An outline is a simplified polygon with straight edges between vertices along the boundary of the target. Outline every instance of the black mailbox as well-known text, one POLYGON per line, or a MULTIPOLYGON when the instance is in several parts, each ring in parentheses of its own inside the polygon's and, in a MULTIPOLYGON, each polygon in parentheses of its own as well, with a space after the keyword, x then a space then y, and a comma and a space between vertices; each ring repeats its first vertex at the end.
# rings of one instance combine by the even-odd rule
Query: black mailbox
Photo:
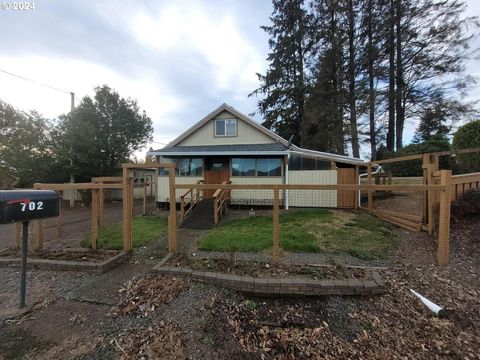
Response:
POLYGON ((4 190, 0 192, 0 223, 22 222, 32 220, 59 216, 59 196, 57 192, 52 190, 4 190))

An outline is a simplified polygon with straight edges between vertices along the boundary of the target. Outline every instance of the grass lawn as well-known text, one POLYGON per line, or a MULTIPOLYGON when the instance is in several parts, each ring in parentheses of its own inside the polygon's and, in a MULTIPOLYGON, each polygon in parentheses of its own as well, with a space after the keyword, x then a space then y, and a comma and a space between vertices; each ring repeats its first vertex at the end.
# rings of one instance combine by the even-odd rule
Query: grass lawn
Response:
MULTIPOLYGON (((322 209, 295 209, 280 215, 280 244, 283 250, 294 252, 319 252, 346 253, 364 259, 373 259, 386 257, 396 244, 392 231, 393 227, 367 214, 342 211, 333 211, 322 209)), ((256 216, 250 218, 230 220, 222 222, 211 231, 198 244, 200 250, 223 251, 261 251, 272 247, 273 229, 271 216, 256 216)))
MULTIPOLYGON (((166 233, 167 225, 167 218, 156 216, 143 216, 139 217, 134 217, 132 222, 133 242, 133 247, 141 247, 152 241, 156 240, 166 233)), ((99 229, 97 246, 99 248, 116 250, 123 249, 122 228, 122 223, 118 223, 103 227, 99 229)), ((90 235, 80 244, 84 247, 91 247, 91 237, 90 235)))

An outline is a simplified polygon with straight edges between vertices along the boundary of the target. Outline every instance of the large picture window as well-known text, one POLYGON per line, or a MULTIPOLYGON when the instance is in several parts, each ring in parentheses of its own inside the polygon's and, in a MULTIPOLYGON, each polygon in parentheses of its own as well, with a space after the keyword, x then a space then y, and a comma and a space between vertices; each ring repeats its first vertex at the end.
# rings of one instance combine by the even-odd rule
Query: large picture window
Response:
POLYGON ((237 135, 237 126, 236 119, 218 119, 214 121, 215 132, 215 136, 218 137, 233 137, 237 135))
POLYGON ((282 176, 282 171, 281 169, 282 165, 282 160, 278 158, 232 158, 232 176, 282 176))
MULTIPOLYGON (((168 162, 173 162, 175 165, 175 170, 176 168, 175 174, 178 176, 203 176, 203 160, 200 158, 182 158, 168 159, 166 158, 161 161, 168 162)), ((168 169, 163 168, 159 170, 159 175, 164 176, 168 175, 168 169)))
POLYGON ((297 171, 320 170, 331 170, 331 162, 326 160, 321 159, 317 159, 299 156, 291 155, 289 163, 289 171, 297 171))
POLYGON ((202 176, 203 174, 203 163, 202 159, 198 158, 192 158, 190 162, 190 176, 202 176))
POLYGON ((281 164, 282 164, 280 159, 258 159, 257 162, 257 175, 260 176, 281 176, 281 164))
POLYGON ((256 159, 252 158, 232 158, 232 176, 255 176, 256 166, 256 159))

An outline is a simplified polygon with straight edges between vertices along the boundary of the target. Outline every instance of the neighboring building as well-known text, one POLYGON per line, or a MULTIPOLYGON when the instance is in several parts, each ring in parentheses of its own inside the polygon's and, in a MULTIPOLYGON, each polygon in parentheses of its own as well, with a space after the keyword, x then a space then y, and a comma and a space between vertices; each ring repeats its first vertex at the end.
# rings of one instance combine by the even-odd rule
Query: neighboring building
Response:
MULTIPOLYGON (((139 170, 130 169, 129 172, 130 177, 133 178, 134 190, 134 199, 143 199, 144 193, 145 191, 148 198, 154 196, 154 186, 155 170, 145 169, 137 169, 139 170)), ((113 200, 121 200, 123 196, 122 190, 118 189, 111 189, 109 198, 113 200)), ((116 176, 122 177, 121 170, 116 176)))
MULTIPOLYGON (((361 159, 299 148, 251 119, 227 104, 223 104, 175 139, 162 149, 150 151, 146 154, 155 157, 157 161, 173 161, 176 165, 176 183, 192 184, 201 179, 207 184, 219 184, 229 179, 233 184, 319 184, 358 183, 358 167, 365 164, 361 159)), ((354 203, 353 191, 338 193, 334 190, 310 191, 304 190, 291 190, 280 195, 284 205, 306 207, 314 206, 321 207, 353 207, 354 203)), ((231 199, 232 204, 253 205, 271 205, 273 201, 272 191, 264 190, 232 190, 231 199)), ((168 202, 168 173, 160 171, 158 181, 158 202, 168 202)), ((204 197, 211 197, 213 191, 205 190, 204 197)), ((178 190, 176 195, 178 200, 183 191, 178 190)))

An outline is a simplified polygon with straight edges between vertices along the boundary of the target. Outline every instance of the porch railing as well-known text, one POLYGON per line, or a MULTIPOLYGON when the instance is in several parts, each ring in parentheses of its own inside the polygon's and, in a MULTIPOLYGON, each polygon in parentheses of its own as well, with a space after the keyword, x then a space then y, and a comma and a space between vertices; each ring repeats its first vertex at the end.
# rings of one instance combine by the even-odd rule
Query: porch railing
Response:
MULTIPOLYGON (((228 212, 228 202, 230 199, 230 193, 231 191, 227 189, 217 189, 214 194, 213 196, 214 202, 214 223, 217 224, 222 217, 224 213, 228 212)), ((221 184, 224 185, 231 184, 231 181, 225 181, 221 184)))
MULTIPOLYGON (((203 197, 203 190, 196 188, 197 189, 192 188, 187 191, 182 195, 180 197, 180 221, 182 222, 187 215, 203 197)), ((194 184, 203 184, 204 180, 199 180, 194 184)))

